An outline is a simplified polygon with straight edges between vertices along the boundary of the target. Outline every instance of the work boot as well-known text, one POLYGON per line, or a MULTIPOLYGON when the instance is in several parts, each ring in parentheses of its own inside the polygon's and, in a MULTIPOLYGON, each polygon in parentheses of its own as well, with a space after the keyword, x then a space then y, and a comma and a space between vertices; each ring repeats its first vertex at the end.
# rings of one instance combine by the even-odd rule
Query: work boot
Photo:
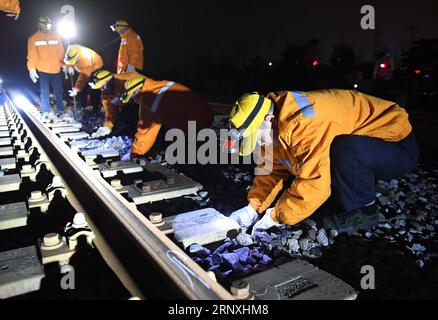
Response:
POLYGON ((322 218, 321 221, 322 226, 327 230, 332 229, 336 229, 340 233, 344 233, 351 234, 356 233, 360 230, 364 230, 367 231, 379 224, 379 217, 377 207, 375 203, 350 212, 346 212, 330 215, 322 218))

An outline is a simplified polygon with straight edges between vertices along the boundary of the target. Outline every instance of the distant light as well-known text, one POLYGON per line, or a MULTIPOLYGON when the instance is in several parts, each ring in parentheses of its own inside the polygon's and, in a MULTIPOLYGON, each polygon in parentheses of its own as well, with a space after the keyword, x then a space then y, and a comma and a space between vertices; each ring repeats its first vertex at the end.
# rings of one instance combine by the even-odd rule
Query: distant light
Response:
POLYGON ((1 83, 2 85, 3 81, 0 77, 0 85, 1 83))
POLYGON ((388 66, 384 63, 382 63, 381 65, 380 63, 380 68, 383 69, 384 69, 388 66))
POLYGON ((415 70, 415 74, 419 75, 420 73, 421 75, 421 70, 415 70))
POLYGON ((358 84, 354 84, 354 88, 357 89, 359 87, 358 84))
POLYGON ((59 21, 57 28, 58 32, 61 36, 62 37, 66 39, 70 39, 76 36, 76 27, 74 23, 66 19, 59 21))
POLYGON ((272 64, 274 63, 270 62, 268 64, 270 67, 274 65, 272 64))
POLYGON ((312 64, 313 66, 314 67, 320 66, 318 65, 320 64, 318 60, 314 60, 312 64))

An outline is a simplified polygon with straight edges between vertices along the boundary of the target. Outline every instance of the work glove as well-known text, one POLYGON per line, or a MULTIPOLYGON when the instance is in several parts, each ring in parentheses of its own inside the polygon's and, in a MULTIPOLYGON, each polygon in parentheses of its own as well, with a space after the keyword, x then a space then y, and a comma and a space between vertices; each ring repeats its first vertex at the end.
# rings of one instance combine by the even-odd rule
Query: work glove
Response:
POLYGON ((132 72, 136 71, 136 68, 133 66, 129 64, 128 65, 126 71, 127 72, 132 72))
POLYGON ((246 232, 259 218, 259 216, 255 209, 254 209, 249 205, 237 211, 236 211, 231 214, 230 218, 234 220, 238 223, 241 228, 243 233, 247 233, 246 232))
POLYGON ((29 71, 29 75, 31 79, 34 82, 32 83, 37 83, 37 82, 39 78, 39 76, 36 69, 32 69, 30 70, 29 71))
POLYGON ((270 209, 268 209, 262 219, 261 219, 255 224, 253 228, 252 235, 254 235, 256 231, 257 232, 264 231, 269 229, 275 226, 280 228, 281 224, 274 221, 272 217, 272 211, 275 209, 273 208, 270 209))
POLYGON ((71 89, 73 90, 69 90, 69 96, 72 97, 76 97, 78 93, 78 90, 75 88, 71 89))
POLYGON ((104 137, 110 134, 111 132, 111 130, 107 127, 103 126, 105 127, 101 127, 95 132, 91 135, 91 138, 95 139, 100 137, 104 137))
POLYGON ((62 69, 65 75, 65 79, 68 79, 68 76, 74 76, 75 71, 74 68, 69 67, 67 66, 63 66, 62 69))
POLYGON ((121 161, 130 161, 131 159, 131 152, 128 152, 128 153, 124 155, 121 157, 121 161))

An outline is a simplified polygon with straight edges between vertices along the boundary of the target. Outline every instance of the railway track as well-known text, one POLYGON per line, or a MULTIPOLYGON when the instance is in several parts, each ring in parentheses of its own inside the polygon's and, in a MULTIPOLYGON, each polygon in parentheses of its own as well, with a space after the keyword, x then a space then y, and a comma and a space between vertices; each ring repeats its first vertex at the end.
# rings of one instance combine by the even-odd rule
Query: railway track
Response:
MULTIPOLYGON (((109 177, 124 172, 142 172, 147 163, 131 163, 123 168, 117 163, 118 154, 92 155, 83 156, 77 153, 73 142, 89 137, 80 130, 80 124, 70 120, 59 119, 43 120, 30 101, 32 97, 25 97, 20 92, 11 90, 7 103, 0 110, 0 128, 1 132, 0 163, 4 174, 0 183, 2 214, 1 231, 8 240, 2 243, 2 253, 0 260, 2 267, 0 293, 2 298, 18 296, 41 289, 41 280, 45 278, 45 264, 57 262, 61 267, 69 262, 79 250, 73 244, 77 242, 78 235, 85 237, 90 245, 105 262, 132 296, 147 299, 165 298, 202 299, 233 299, 230 294, 214 281, 175 244, 123 197, 124 190, 120 190, 120 179, 105 180, 103 176, 109 177), (33 269, 26 269, 27 275, 22 278, 16 276, 23 266, 21 262, 29 258, 33 269), (21 235, 23 230, 27 235, 27 246, 22 249, 21 235), (55 198, 60 204, 52 204, 55 198), (107 166, 112 160, 116 164, 107 166), (21 255, 23 259, 12 259, 21 255), (71 223, 70 229, 64 227, 71 223)), ((180 177, 169 170, 168 187, 161 196, 166 198, 166 192, 172 191, 172 185, 184 184, 180 177)), ((199 185, 189 186, 183 193, 197 191, 199 185)), ((145 184, 142 191, 152 188, 145 184)), ((144 196, 140 188, 139 197, 144 196)), ((151 196, 159 197, 156 192, 151 196)))
POLYGON ((187 177, 159 164, 154 164, 144 159, 122 162, 117 150, 102 146, 102 140, 91 139, 87 133, 82 131, 82 124, 69 117, 57 117, 43 118, 35 107, 35 97, 12 88, 8 92, 7 103, 0 107, 0 169, 4 175, 0 179, 0 298, 28 298, 63 297, 125 299, 133 297, 144 299, 244 300, 249 299, 355 299, 357 292, 342 281, 304 261, 296 260, 237 281, 225 287, 216 281, 215 273, 205 271, 185 252, 192 243, 208 245, 238 234, 239 228, 232 221, 211 208, 166 216, 151 209, 158 201, 194 196, 204 187, 187 177), (75 289, 63 287, 72 270, 79 280, 75 289))

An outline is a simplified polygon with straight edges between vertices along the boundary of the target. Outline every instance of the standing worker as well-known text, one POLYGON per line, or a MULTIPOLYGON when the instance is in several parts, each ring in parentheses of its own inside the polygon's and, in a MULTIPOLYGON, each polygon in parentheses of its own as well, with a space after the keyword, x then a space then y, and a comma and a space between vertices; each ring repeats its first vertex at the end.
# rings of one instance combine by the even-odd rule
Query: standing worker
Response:
POLYGON ((135 33, 133 29, 129 26, 128 22, 124 20, 119 20, 114 24, 110 26, 113 32, 118 32, 121 38, 121 42, 118 56, 117 69, 117 73, 136 71, 140 72, 143 70, 144 58, 143 54, 144 48, 142 40, 140 36, 135 33))
POLYGON ((123 73, 114 75, 109 71, 101 69, 94 72, 90 79, 89 86, 94 90, 101 90, 102 94, 101 99, 104 112, 104 125, 98 129, 95 133, 92 134, 92 138, 97 138, 107 136, 112 132, 114 128, 118 128, 119 122, 119 109, 123 104, 118 97, 124 91, 125 87, 124 85, 127 80, 137 77, 141 77, 141 74, 134 72, 123 73))
POLYGON ((0 0, 0 10, 6 12, 7 14, 7 16, 14 17, 16 21, 19 17, 21 9, 20 8, 20 4, 18 0, 0 0))
POLYGON ((60 113, 64 111, 63 100, 62 73, 61 72, 62 60, 64 56, 64 47, 61 39, 59 35, 51 31, 52 29, 52 23, 49 17, 40 17, 38 21, 39 31, 37 32, 28 39, 28 48, 27 65, 31 80, 35 83, 40 80, 41 102, 41 108, 43 113, 47 115, 51 110, 49 94, 50 92, 50 85, 52 86, 56 100, 57 110, 60 113))
POLYGON ((188 88, 180 84, 169 81, 157 81, 143 76, 136 77, 125 82, 125 89, 121 97, 122 103, 127 103, 132 99, 140 104, 139 113, 139 120, 137 126, 137 130, 130 155, 135 157, 144 155, 152 148, 156 141, 160 131, 177 128, 185 132, 188 132, 188 121, 195 121, 197 131, 209 127, 213 121, 213 113, 211 107, 206 103, 195 93, 188 88))
POLYGON ((88 89, 87 83, 92 73, 99 69, 101 69, 103 65, 103 60, 95 51, 83 46, 75 44, 69 46, 65 55, 64 62, 69 68, 73 67, 80 73, 75 84, 69 92, 70 97, 76 97, 79 92, 82 92, 81 99, 81 105, 85 108, 87 105, 87 97, 89 92, 92 99, 92 104, 96 109, 99 104, 98 100, 88 89))
POLYGON ((378 214, 375 202, 375 187, 376 179, 386 179, 398 178, 410 173, 415 167, 419 157, 419 148, 413 133, 407 112, 396 103, 348 90, 326 90, 303 93, 299 92, 283 92, 269 93, 267 97, 256 94, 245 95, 235 105, 230 117, 230 124, 235 130, 225 147, 231 148, 235 142, 241 139, 240 153, 245 156, 252 153, 257 143, 267 150, 266 145, 273 145, 273 154, 267 161, 273 162, 273 170, 269 174, 256 176, 248 196, 249 205, 231 215, 245 231, 254 224, 253 230, 264 230, 283 224, 294 225, 308 218, 333 194, 341 208, 339 212, 322 218, 322 225, 327 229, 336 229, 340 232, 352 233, 362 229, 368 229, 378 224, 378 214), (275 207, 271 207, 286 180, 291 176, 296 177, 291 186, 282 195, 275 207), (257 133, 273 127, 273 139, 257 133))

